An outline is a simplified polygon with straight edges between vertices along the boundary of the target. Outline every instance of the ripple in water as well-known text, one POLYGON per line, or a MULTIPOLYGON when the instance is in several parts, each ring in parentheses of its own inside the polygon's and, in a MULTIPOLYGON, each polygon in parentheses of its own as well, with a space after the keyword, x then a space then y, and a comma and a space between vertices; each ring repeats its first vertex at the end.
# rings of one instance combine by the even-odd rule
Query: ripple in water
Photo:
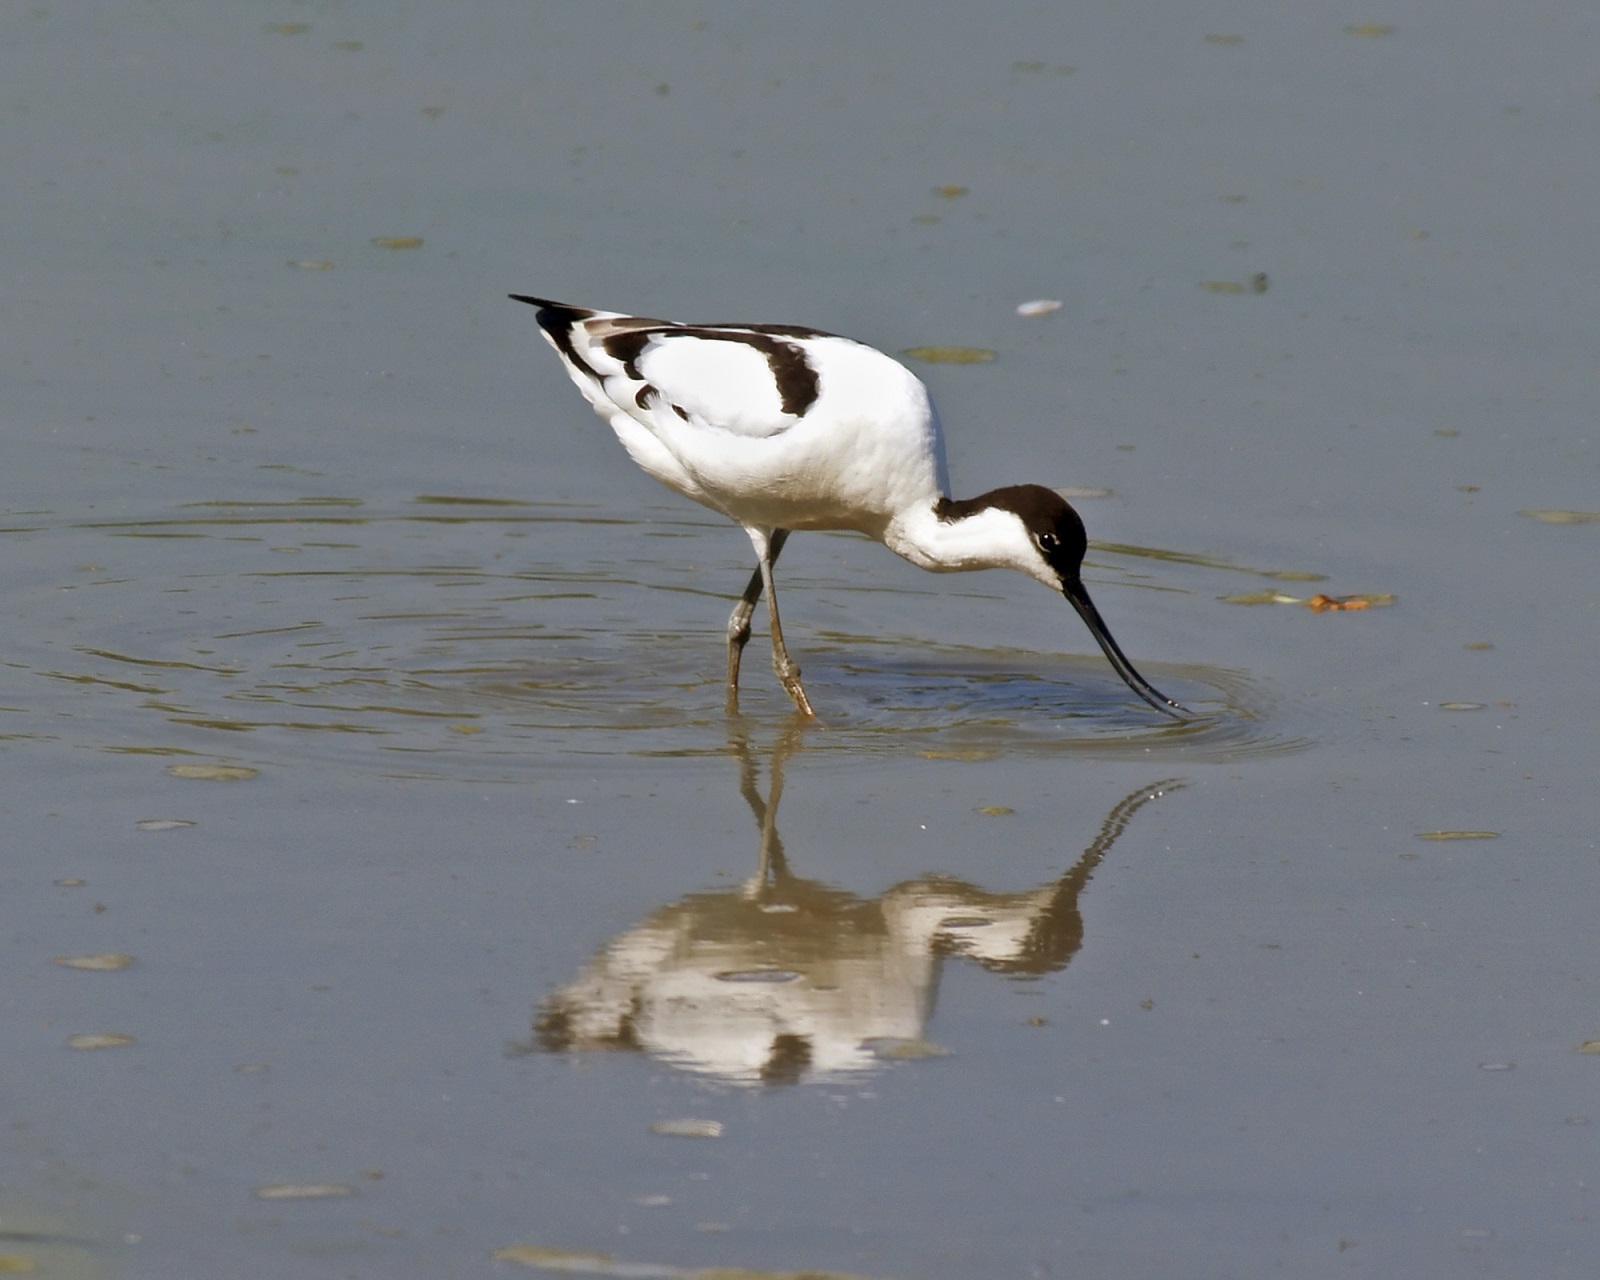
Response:
MULTIPOLYGON (((737 583, 747 571, 715 527, 677 524, 673 553, 622 564, 596 559, 595 524, 629 524, 594 513, 535 507, 440 513, 426 502, 399 512, 369 511, 353 500, 312 499, 269 510, 230 505, 113 522, 48 520, 8 530, 22 591, 36 579, 58 589, 16 604, 11 668, 36 676, 5 737, 64 746, 274 766, 336 762, 343 769, 393 776, 515 781, 565 758, 721 754, 728 748, 717 625, 727 604, 709 584, 737 583)), ((1097 653, 1073 655, 935 643, 918 638, 804 632, 794 637, 821 720, 806 736, 806 750, 976 759, 1016 752, 1215 761, 1300 750, 1310 741, 1285 732, 1277 702, 1240 671, 1140 663, 1151 680, 1199 714, 1175 722, 1138 701, 1097 653)), ((792 724, 792 707, 771 676, 760 639, 747 656, 742 711, 753 721, 792 724)), ((844 572, 807 584, 823 601, 882 587, 844 572)))

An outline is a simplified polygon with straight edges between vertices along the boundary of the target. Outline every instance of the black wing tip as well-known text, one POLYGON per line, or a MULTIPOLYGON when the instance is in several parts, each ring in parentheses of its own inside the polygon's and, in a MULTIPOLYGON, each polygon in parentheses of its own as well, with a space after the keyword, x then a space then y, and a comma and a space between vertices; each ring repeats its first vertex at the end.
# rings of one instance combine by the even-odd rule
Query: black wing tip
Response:
POLYGON ((512 300, 524 303, 537 308, 537 319, 542 326, 547 327, 551 324, 568 325, 587 319, 596 314, 590 309, 582 308, 549 299, 515 293, 506 295, 512 300))

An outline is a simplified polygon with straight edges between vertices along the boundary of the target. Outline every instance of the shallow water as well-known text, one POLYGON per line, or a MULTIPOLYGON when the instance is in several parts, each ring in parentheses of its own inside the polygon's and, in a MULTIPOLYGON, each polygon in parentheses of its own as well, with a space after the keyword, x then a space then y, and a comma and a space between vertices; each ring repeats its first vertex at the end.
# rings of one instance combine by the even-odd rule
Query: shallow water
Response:
POLYGON ((1594 1265, 1596 1011, 1589 905, 1600 892, 1592 771, 1599 475, 1593 441, 1596 159, 1591 13, 1568 0, 1491 16, 1425 0, 1371 16, 1330 7, 991 12, 820 4, 788 8, 281 6, 241 15, 175 1, 112 14, 39 5, 0 20, 14 176, 0 194, 12 308, 0 522, 7 643, 0 675, 4 1072, 0 1258, 51 1275, 691 1275, 710 1267, 908 1277, 1346 1274, 1589 1276, 1594 1265), (650 313, 815 323, 885 347, 984 347, 992 363, 917 365, 941 404, 958 494, 1025 479, 1081 490, 1094 599, 1141 672, 1199 714, 1175 723, 1131 695, 1062 602, 1014 575, 927 576, 857 537, 796 537, 782 563, 786 632, 820 717, 799 725, 754 640, 738 715, 723 706, 723 620, 751 565, 744 535, 643 478, 578 400, 512 290, 650 313), (1315 595, 1394 597, 1380 608, 1313 612, 1315 595))
MULTIPOLYGON (((710 583, 742 576, 725 524, 668 507, 631 516, 596 508, 431 496, 385 511, 349 498, 306 498, 270 506, 208 501, 148 515, 69 522, 39 511, 8 529, 21 561, 77 562, 58 588, 59 614, 36 616, 31 643, 12 651, 13 672, 36 679, 26 710, 50 726, 34 734, 19 720, 12 741, 59 740, 60 722, 108 715, 125 740, 100 742, 105 749, 303 766, 328 758, 381 777, 517 782, 551 753, 673 755, 725 753, 727 717, 715 622, 726 602, 710 583), (627 563, 599 557, 667 538, 676 558, 649 563, 650 585, 628 580, 627 563), (67 643, 89 600, 95 617, 138 620, 137 627, 67 643), (140 570, 150 540, 162 542, 157 568, 140 570), (145 617, 151 597, 162 598, 164 618, 145 617)), ((1306 745, 1271 726, 1270 699, 1240 672, 1171 663, 1150 668, 1192 711, 1182 722, 1151 714, 1100 658, 942 644, 915 636, 827 632, 807 641, 807 669, 827 712, 806 739, 806 750, 895 755, 911 752, 1115 755, 1181 748, 1185 757, 1219 760, 1306 745)), ((839 602, 870 592, 874 622, 963 607, 1003 607, 1006 597, 971 587, 948 600, 918 577, 904 593, 836 577, 794 575, 784 591, 839 602)), ((764 664, 752 660, 746 703, 773 713, 764 664)), ((1063 634, 1078 625, 1058 604, 1063 634)))

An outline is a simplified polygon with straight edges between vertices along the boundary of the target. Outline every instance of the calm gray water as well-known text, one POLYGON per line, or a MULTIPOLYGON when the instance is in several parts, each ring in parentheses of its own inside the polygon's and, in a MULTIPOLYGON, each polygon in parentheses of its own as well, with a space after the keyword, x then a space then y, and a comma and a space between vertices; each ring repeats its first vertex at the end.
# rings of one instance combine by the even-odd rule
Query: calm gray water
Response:
POLYGON ((1593 792, 1600 485, 1595 444, 1600 15, 1576 0, 1487 9, 1449 4, 930 6, 193 4, 33 5, 0 16, 7 182, 0 186, 8 371, 3 423, 0 948, 0 1267, 70 1277, 281 1277, 841 1273, 874 1277, 1592 1276, 1596 1263, 1599 824, 1593 792), (927 576, 859 538, 797 537, 782 562, 786 630, 823 723, 798 727, 755 640, 741 717, 722 711, 722 624, 751 564, 743 534, 652 484, 583 405, 510 291, 686 319, 797 321, 898 350, 943 344, 992 349, 991 364, 917 364, 941 407, 958 495, 1024 480, 1088 489, 1089 583, 1121 643, 1152 682, 1203 713, 1178 726, 1131 697, 1062 602, 1015 575, 927 576), (1314 595, 1379 597, 1367 610, 1309 610, 1314 595))

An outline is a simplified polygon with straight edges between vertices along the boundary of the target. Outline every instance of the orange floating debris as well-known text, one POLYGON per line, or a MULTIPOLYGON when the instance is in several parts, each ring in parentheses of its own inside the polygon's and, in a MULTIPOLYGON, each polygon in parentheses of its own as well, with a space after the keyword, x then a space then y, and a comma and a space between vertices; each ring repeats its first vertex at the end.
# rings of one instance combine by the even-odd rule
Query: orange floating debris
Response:
POLYGON ((1337 611, 1356 611, 1368 609, 1376 604, 1387 604, 1392 602, 1393 596, 1379 597, 1360 595, 1339 598, 1320 593, 1305 601, 1306 606, 1314 612, 1337 611))

